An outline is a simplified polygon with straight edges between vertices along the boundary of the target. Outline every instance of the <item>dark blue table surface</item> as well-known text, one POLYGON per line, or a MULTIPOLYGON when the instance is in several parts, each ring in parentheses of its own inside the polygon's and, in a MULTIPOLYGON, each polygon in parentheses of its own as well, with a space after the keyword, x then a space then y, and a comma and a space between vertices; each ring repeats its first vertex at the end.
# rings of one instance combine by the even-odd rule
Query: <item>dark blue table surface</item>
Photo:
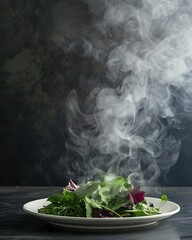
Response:
POLYGON ((154 240, 162 239, 167 240, 192 239, 192 187, 179 187, 161 188, 153 190, 153 189, 147 190, 150 192, 150 196, 156 197, 162 193, 166 193, 171 201, 175 202, 180 205, 181 211, 175 215, 165 220, 163 220, 152 226, 144 228, 131 230, 115 231, 102 232, 98 231, 86 232, 82 232, 60 228, 55 228, 44 221, 26 213, 23 210, 23 205, 27 202, 37 199, 47 197, 52 194, 59 193, 62 189, 62 187, 0 187, 0 239, 50 239, 81 240, 88 239, 92 240, 97 239, 121 240, 132 239, 134 240, 139 239, 154 240))

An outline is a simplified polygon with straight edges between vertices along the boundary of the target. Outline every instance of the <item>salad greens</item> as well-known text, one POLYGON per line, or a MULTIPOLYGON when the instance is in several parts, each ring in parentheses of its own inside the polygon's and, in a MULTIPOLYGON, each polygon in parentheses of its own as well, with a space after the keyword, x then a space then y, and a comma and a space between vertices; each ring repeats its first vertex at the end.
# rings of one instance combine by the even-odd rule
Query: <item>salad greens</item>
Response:
MULTIPOLYGON (((76 185, 71 179, 68 184, 64 189, 62 193, 58 195, 53 195, 48 198, 49 204, 37 210, 40 213, 63 216, 84 217, 95 217, 99 218, 114 217, 126 217, 147 216, 161 213, 159 207, 154 207, 152 203, 147 203, 145 199, 145 192, 140 190, 140 186, 133 187, 131 183, 124 177, 116 177, 112 179, 107 181, 106 180, 100 181, 90 181, 82 185, 76 185)), ((163 203, 168 200, 167 195, 162 195, 161 199, 163 203)))

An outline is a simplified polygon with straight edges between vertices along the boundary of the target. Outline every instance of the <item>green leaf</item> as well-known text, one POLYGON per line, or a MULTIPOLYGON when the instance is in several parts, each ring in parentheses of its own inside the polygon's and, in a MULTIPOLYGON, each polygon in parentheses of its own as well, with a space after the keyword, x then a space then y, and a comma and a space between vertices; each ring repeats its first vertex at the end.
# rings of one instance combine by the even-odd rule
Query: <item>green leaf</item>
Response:
POLYGON ((91 199, 87 197, 85 197, 85 201, 91 205, 91 207, 101 209, 102 208, 100 204, 98 203, 93 199, 91 199))
POLYGON ((129 202, 130 204, 130 200, 129 199, 124 197, 125 198, 117 198, 110 202, 109 201, 109 206, 112 210, 116 210, 128 204, 129 202))
POLYGON ((55 203, 60 202, 61 196, 59 195, 53 195, 49 197, 48 200, 49 201, 53 203, 55 203))
POLYGON ((86 215, 88 217, 92 217, 92 209, 95 208, 100 209, 102 208, 99 203, 98 203, 93 199, 91 199, 87 197, 85 197, 84 200, 85 201, 86 215))
POLYGON ((109 185, 111 194, 116 195, 119 193, 124 192, 126 191, 126 193, 128 189, 131 188, 132 185, 129 183, 128 183, 127 179, 126 179, 122 177, 117 177, 113 179, 107 184, 109 185))
POLYGON ((91 216, 92 218, 92 208, 89 202, 85 201, 86 215, 86 217, 90 218, 91 216))
POLYGON ((76 205, 79 201, 79 200, 75 192, 73 191, 69 191, 65 189, 64 189, 63 193, 62 193, 60 198, 60 202, 66 205, 72 206, 70 205, 76 205))
POLYGON ((107 182, 101 182, 97 192, 95 192, 93 197, 95 200, 96 198, 98 202, 100 198, 100 203, 105 203, 103 204, 107 205, 113 200, 119 198, 125 197, 128 191, 132 186, 130 183, 128 183, 127 179, 126 179, 122 177, 116 177, 111 180, 107 182))
POLYGON ((76 195, 80 198, 84 198, 86 196, 91 196, 89 195, 93 194, 93 192, 97 190, 99 185, 99 182, 89 181, 91 182, 86 183, 86 184, 81 186, 75 191, 76 195))
POLYGON ((132 210, 124 210, 124 212, 122 215, 126 215, 124 213, 129 213, 132 217, 139 216, 148 216, 156 214, 160 214, 160 212, 158 208, 151 207, 143 203, 139 203, 135 205, 134 206, 132 210))

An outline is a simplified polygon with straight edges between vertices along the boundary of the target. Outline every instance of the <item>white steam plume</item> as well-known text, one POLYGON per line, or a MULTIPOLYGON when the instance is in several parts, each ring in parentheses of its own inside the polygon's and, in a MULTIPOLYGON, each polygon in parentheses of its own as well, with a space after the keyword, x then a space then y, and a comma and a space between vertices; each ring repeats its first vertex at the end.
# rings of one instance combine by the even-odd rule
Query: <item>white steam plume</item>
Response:
MULTIPOLYGON (((139 1, 127 0, 102 1, 104 5, 99 1, 99 11, 97 7, 97 1, 85 1, 89 6, 95 20, 94 26, 84 30, 83 57, 92 57, 104 67, 101 76, 93 74, 93 78, 88 79, 88 86, 94 86, 86 101, 84 110, 79 108, 76 92, 72 91, 67 100, 70 142, 66 145, 69 153, 73 152, 75 159, 72 163, 72 172, 79 171, 81 176, 86 180, 106 173, 110 173, 118 175, 129 176, 132 182, 136 182, 142 185, 154 185, 161 173, 165 175, 178 159, 180 147, 180 141, 169 134, 169 129, 179 126, 181 111, 175 103, 183 101, 188 111, 192 111, 189 102, 185 96, 190 96, 192 89, 191 77, 192 63, 192 1, 170 0, 147 0, 139 1)), ((71 161, 71 155, 64 158, 65 162, 71 161)), ((71 47, 72 51, 75 43, 71 47)))

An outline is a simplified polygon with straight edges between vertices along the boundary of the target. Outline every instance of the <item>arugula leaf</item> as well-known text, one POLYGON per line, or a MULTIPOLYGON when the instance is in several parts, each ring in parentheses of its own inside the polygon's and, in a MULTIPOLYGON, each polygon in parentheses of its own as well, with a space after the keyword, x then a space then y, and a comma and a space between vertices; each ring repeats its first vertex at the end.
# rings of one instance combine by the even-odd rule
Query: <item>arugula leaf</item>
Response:
POLYGON ((92 217, 92 209, 102 209, 101 205, 98 203, 93 199, 87 198, 89 197, 84 197, 85 204, 86 210, 86 216, 88 217, 92 217))
POLYGON ((87 219, 88 218, 92 217, 92 207, 90 203, 86 201, 85 201, 86 215, 87 219))
POLYGON ((160 212, 159 208, 151 207, 141 202, 141 203, 136 204, 133 208, 134 209, 128 210, 123 211, 126 213, 130 213, 132 217, 133 216, 148 216, 156 214, 160 214, 160 212))
POLYGON ((109 206, 112 210, 116 210, 124 206, 125 206, 130 203, 130 200, 127 198, 117 198, 113 199, 113 200, 109 202, 109 206))
POLYGON ((125 178, 121 177, 118 177, 114 178, 108 182, 101 182, 98 189, 96 190, 92 197, 102 204, 103 202, 106 206, 107 205, 114 199, 120 198, 120 197, 124 198, 127 194, 128 190, 130 190, 132 186, 125 178))
POLYGON ((91 181, 81 186, 75 191, 76 195, 80 198, 84 198, 86 196, 91 196, 89 195, 93 194, 94 191, 98 189, 99 183, 100 182, 98 182, 91 181))
POLYGON ((91 207, 101 209, 102 208, 100 204, 98 203, 93 199, 91 199, 87 197, 85 197, 85 201, 90 204, 91 207))

